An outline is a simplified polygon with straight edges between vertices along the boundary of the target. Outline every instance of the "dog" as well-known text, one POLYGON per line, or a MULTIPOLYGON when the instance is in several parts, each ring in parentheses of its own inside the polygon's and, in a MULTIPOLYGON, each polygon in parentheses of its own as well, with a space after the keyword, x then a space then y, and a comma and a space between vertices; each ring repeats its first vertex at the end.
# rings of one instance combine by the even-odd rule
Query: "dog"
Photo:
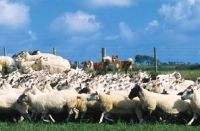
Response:
POLYGON ((112 64, 112 58, 108 56, 107 56, 103 58, 105 62, 99 62, 85 61, 84 64, 84 69, 87 71, 92 71, 95 75, 98 70, 101 74, 106 74, 107 72, 108 66, 111 62, 112 64))
POLYGON ((125 70, 125 74, 127 74, 128 71, 132 71, 132 65, 134 62, 135 61, 131 58, 130 58, 126 61, 121 61, 118 59, 118 55, 112 55, 112 59, 114 72, 115 74, 117 69, 117 71, 121 71, 123 68, 125 70))

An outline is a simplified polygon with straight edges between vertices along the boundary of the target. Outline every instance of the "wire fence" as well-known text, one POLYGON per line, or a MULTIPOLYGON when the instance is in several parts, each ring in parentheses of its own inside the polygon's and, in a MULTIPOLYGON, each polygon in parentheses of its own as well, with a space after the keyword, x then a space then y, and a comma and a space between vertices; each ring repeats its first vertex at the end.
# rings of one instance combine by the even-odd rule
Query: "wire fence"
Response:
MULTIPOLYGON (((190 64, 200 63, 200 48, 156 48, 157 59, 162 62, 167 62, 165 63, 174 62, 178 64, 185 64, 192 63, 190 64)), ((80 48, 71 49, 67 48, 57 48, 56 46, 56 55, 61 56, 66 59, 67 59, 72 62, 79 61, 80 63, 84 61, 89 60, 96 62, 101 61, 102 59, 102 48, 95 49, 91 48, 84 48, 86 49, 80 48)), ((126 60, 129 58, 133 58, 134 60, 136 55, 145 55, 154 57, 154 48, 117 48, 109 47, 104 49, 106 49, 106 56, 118 55, 120 60, 126 60)), ((20 49, 16 47, 5 47, 5 51, 4 49, 0 49, 0 55, 2 55, 6 54, 7 56, 11 56, 15 54, 19 53, 22 51, 27 51, 32 52, 35 50, 39 50, 43 53, 49 53, 53 54, 54 52, 53 47, 49 47, 45 48, 28 50, 26 49, 20 49)))

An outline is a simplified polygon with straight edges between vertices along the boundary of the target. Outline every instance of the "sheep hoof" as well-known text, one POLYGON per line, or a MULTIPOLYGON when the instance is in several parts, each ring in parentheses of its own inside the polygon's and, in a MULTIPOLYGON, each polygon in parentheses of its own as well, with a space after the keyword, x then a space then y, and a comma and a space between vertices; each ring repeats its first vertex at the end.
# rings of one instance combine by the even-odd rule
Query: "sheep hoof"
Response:
POLYGON ((44 122, 52 122, 49 120, 43 119, 44 122))

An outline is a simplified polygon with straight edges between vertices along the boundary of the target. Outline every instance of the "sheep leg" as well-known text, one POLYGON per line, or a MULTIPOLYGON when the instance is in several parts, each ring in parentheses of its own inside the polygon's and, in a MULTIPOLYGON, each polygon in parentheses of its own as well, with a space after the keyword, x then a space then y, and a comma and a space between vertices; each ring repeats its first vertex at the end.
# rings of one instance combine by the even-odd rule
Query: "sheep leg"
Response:
POLYGON ((74 120, 75 119, 76 120, 78 118, 79 114, 79 110, 75 108, 74 107, 73 111, 75 114, 74 120))
POLYGON ((106 119, 112 122, 114 122, 114 120, 109 118, 108 119, 109 114, 107 114, 103 117, 106 119))
POLYGON ((197 115, 198 114, 193 114, 193 116, 189 123, 186 125, 191 125, 194 120, 198 118, 197 115))
POLYGON ((135 112, 139 120, 139 124, 142 124, 144 120, 143 117, 142 111, 140 109, 136 109, 135 112))
POLYGON ((51 115, 50 113, 49 116, 53 123, 54 121, 55 123, 55 121, 51 115))
POLYGON ((83 118, 85 117, 85 113, 81 113, 81 118, 80 122, 82 122, 83 118))
POLYGON ((41 117, 41 121, 42 120, 45 122, 50 122, 50 120, 48 120, 44 119, 46 115, 46 113, 42 113, 41 117))
POLYGON ((32 122, 32 120, 30 114, 26 113, 21 115, 30 122, 32 122))
POLYGON ((72 113, 73 113, 72 109, 70 109, 68 113, 68 116, 66 120, 68 122, 72 113))
POLYGON ((102 123, 104 115, 108 112, 104 111, 101 115, 101 117, 99 123, 102 123))

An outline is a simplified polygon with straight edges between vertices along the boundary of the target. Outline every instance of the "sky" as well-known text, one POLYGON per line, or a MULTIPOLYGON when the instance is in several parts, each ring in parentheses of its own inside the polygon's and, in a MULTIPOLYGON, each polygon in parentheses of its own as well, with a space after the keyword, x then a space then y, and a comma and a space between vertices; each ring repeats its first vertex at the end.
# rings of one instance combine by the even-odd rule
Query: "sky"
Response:
POLYGON ((41 52, 52 53, 53 47, 56 47, 56 54, 72 61, 82 61, 86 60, 101 61, 101 52, 102 48, 106 48, 106 55, 110 56, 114 55, 118 55, 121 60, 125 60, 129 58, 134 58, 136 54, 153 56, 153 50, 155 46, 157 50, 157 58, 162 61, 180 61, 197 63, 200 59, 200 4, 200 0, 0 0, 0 54, 3 54, 3 48, 6 47, 7 55, 12 55, 20 52, 24 50, 30 51, 41 50, 41 52))

